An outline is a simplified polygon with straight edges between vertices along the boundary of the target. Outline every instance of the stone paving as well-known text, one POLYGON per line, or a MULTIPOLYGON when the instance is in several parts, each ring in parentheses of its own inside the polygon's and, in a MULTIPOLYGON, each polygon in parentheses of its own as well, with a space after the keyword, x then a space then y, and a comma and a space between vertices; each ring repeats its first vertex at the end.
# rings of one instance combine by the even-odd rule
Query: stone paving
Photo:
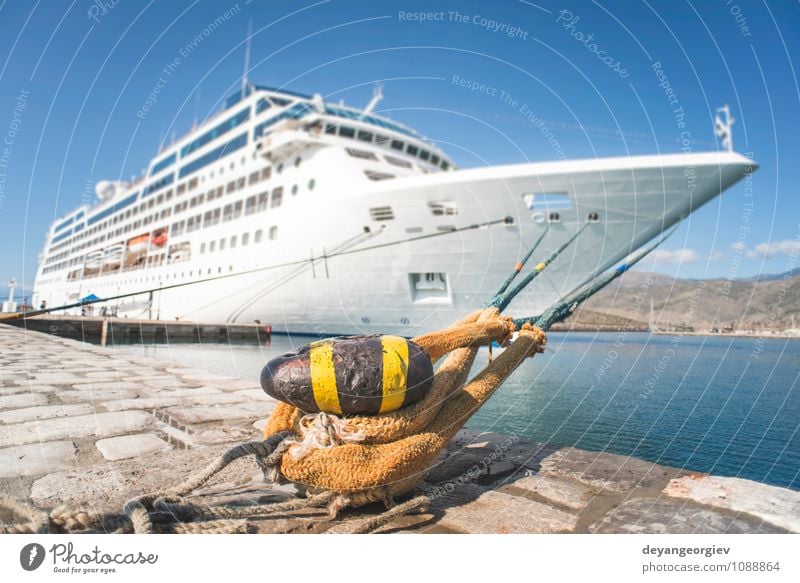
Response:
MULTIPOLYGON (((136 357, 125 351, 97 347, 72 340, 0 325, 0 483, 0 490, 48 509, 63 504, 98 510, 118 510, 131 497, 181 482, 235 443, 257 439, 275 403, 259 389, 258 382, 136 357)), ((632 458, 532 442, 495 434, 478 434, 464 429, 451 443, 428 474, 425 485, 432 501, 425 511, 398 519, 382 528, 383 532, 481 533, 753 533, 800 532, 800 492, 733 478, 705 475, 661 466, 632 458)), ((252 504, 296 495, 294 487, 267 485, 250 458, 234 463, 197 494, 207 501, 252 504)), ((316 509, 254 523, 259 532, 321 532, 332 526, 319 520, 321 512, 316 509)), ((341 513, 340 520, 352 520, 381 509, 377 507, 341 513)), ((12 519, 0 513, 0 521, 12 519)))

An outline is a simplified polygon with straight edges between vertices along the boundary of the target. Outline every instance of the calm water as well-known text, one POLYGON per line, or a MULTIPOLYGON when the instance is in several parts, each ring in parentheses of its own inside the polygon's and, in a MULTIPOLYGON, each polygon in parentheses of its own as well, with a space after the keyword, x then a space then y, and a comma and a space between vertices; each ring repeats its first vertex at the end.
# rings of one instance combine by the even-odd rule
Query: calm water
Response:
MULTIPOLYGON (((538 441, 634 456, 662 464, 728 476, 737 476, 800 490, 800 340, 665 336, 634 333, 551 333, 548 351, 526 362, 468 424, 470 428, 524 436, 538 441)), ((306 342, 308 338, 275 336, 270 347, 210 344, 137 346, 120 348, 186 365, 255 380, 266 360, 306 342)), ((480 354, 477 363, 485 366, 487 354, 480 354)))

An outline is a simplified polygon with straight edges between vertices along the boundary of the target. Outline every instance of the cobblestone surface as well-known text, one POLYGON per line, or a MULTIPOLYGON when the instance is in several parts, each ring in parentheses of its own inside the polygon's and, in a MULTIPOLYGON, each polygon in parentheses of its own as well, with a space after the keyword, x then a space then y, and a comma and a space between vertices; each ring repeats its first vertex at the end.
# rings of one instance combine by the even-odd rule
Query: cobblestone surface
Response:
MULTIPOLYGON (((147 360, 126 351, 101 348, 75 341, 0 325, 0 340, 5 348, 0 356, 0 492, 24 498, 46 509, 65 504, 96 510, 117 511, 133 496, 175 485, 201 469, 232 445, 260 438, 263 424, 276 403, 261 391, 256 379, 239 379, 159 361, 147 360), (34 362, 32 354, 48 355, 42 362, 34 362)), ((635 533, 639 532, 750 533, 800 531, 800 492, 737 479, 703 475, 622 456, 560 447, 494 434, 478 434, 464 429, 455 437, 430 470, 423 486, 432 498, 428 508, 384 526, 382 532, 544 533, 570 532, 635 533)), ((198 493, 206 503, 259 504, 296 495, 295 487, 266 485, 252 458, 235 462, 198 493)), ((312 510, 254 522, 259 532, 321 532, 330 527, 323 510, 312 510)), ((351 520, 382 509, 377 506, 343 513, 338 520, 351 520)))

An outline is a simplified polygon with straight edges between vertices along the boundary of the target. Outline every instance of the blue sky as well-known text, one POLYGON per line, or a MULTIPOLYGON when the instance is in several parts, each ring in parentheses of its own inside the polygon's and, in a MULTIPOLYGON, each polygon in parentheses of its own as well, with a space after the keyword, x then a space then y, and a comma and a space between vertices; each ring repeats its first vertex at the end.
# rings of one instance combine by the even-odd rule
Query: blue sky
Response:
POLYGON ((376 80, 383 80, 385 97, 377 110, 418 129, 449 152, 461 166, 679 151, 681 134, 663 85, 665 75, 684 114, 693 152, 719 148, 711 127, 715 108, 729 102, 734 118, 734 145, 738 151, 751 154, 762 166, 752 179, 752 198, 742 183, 694 214, 667 242, 655 261, 655 270, 685 277, 743 277, 780 272, 795 266, 800 223, 800 202, 796 193, 800 172, 800 93, 794 56, 800 54, 800 6, 797 2, 686 1, 647 3, 566 0, 556 3, 507 0, 496 2, 271 2, 183 1, 137 2, 122 0, 22 2, 0 1, 0 183, 0 283, 13 276, 31 287, 45 232, 52 220, 82 203, 94 182, 137 175, 163 143, 214 111, 241 80, 247 22, 252 20, 251 80, 365 106, 376 80), (145 113, 145 103, 156 86, 160 90, 145 113), (548 133, 530 120, 542 119, 548 133))

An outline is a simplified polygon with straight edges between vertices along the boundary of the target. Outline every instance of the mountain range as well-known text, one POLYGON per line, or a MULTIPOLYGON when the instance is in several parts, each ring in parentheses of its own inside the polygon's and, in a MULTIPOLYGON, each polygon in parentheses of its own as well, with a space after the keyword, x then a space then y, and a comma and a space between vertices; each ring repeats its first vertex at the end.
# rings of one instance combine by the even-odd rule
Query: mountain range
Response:
POLYGON ((779 331, 800 326, 800 321, 794 323, 800 311, 800 268, 785 273, 745 279, 681 279, 652 272, 630 271, 581 305, 566 323, 565 327, 617 327, 670 329, 691 328, 699 332, 715 328, 719 330, 766 330, 779 331))

